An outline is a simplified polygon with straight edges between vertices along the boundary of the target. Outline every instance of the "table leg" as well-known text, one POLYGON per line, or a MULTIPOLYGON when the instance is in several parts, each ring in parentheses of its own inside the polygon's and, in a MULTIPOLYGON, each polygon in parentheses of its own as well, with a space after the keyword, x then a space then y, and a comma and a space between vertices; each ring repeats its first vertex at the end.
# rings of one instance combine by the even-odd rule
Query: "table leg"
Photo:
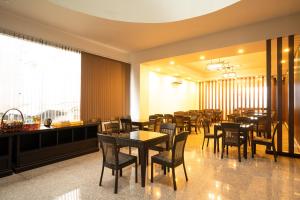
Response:
POLYGON ((146 160, 147 152, 146 154, 147 149, 143 146, 140 148, 141 162, 141 186, 144 187, 145 187, 145 183, 146 171, 146 160))
POLYGON ((214 125, 214 153, 216 153, 216 149, 217 135, 217 129, 214 125))
POLYGON ((244 136, 246 140, 245 139, 244 146, 244 152, 243 150, 244 154, 244 158, 247 159, 247 148, 248 144, 247 146, 248 138, 248 131, 244 131, 244 136))

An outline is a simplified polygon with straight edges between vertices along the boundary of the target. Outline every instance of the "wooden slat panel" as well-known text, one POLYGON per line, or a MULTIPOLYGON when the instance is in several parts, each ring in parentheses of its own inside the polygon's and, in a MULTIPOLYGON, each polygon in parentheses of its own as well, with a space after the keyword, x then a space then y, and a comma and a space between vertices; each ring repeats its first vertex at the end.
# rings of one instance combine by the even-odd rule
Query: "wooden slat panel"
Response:
POLYGON ((266 70, 267 88, 267 107, 268 125, 268 132, 271 133, 271 120, 270 122, 271 116, 271 40, 269 39, 267 40, 266 41, 266 70))
POLYGON ((278 113, 277 118, 279 122, 278 128, 277 131, 277 147, 279 152, 283 151, 282 150, 282 62, 281 64, 282 56, 282 37, 278 37, 280 38, 277 38, 277 115, 278 113))
POLYGON ((97 56, 83 52, 81 62, 82 62, 81 73, 81 120, 89 120, 95 118, 108 119, 129 114, 129 110, 130 68, 129 64, 97 56))
POLYGON ((288 72, 289 70, 289 103, 288 107, 289 113, 288 121, 289 133, 289 153, 294 154, 294 36, 292 35, 288 37, 288 42, 290 51, 289 52, 289 67, 288 72))

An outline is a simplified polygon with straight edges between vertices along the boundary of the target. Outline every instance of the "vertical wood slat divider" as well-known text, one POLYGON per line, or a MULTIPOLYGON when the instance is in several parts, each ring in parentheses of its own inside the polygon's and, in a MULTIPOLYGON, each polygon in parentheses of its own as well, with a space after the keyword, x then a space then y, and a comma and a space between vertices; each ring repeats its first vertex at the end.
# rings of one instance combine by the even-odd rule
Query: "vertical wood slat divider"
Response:
POLYGON ((266 70, 267 94, 267 109, 268 127, 268 133, 271 133, 271 119, 270 121, 271 115, 271 97, 272 99, 271 92, 271 39, 267 39, 269 40, 266 40, 266 70))
POLYGON ((288 128, 289 148, 289 153, 294 154, 294 47, 294 35, 290 35, 288 38, 289 52, 289 64, 288 69, 289 75, 288 73, 289 83, 289 92, 288 96, 289 102, 288 108, 289 112, 288 123, 289 130, 288 128))
POLYGON ((280 38, 277 38, 277 110, 278 116, 277 116, 279 123, 279 125, 277 131, 277 147, 279 152, 282 152, 282 62, 281 64, 282 56, 282 37, 278 37, 280 38))

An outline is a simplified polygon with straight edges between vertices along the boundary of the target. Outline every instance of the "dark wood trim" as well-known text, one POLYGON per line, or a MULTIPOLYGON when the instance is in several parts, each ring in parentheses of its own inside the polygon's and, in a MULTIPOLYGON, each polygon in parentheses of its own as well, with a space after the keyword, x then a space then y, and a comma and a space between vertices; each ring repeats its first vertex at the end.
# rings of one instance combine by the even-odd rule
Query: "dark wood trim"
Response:
POLYGON ((289 112, 288 119, 288 123, 289 147, 289 153, 294 154, 294 35, 290 35, 288 38, 289 52, 289 64, 288 68, 289 86, 289 101, 288 108, 289 112))
MULTIPOLYGON (((266 70, 267 94, 267 109, 268 127, 268 134, 271 134, 271 97, 272 99, 271 92, 271 39, 267 39, 269 40, 266 40, 266 70)), ((254 105, 255 107, 255 104, 254 105)))
POLYGON ((282 37, 278 37, 280 38, 277 38, 277 119, 279 123, 277 133, 277 148, 279 152, 282 152, 282 61, 282 37))

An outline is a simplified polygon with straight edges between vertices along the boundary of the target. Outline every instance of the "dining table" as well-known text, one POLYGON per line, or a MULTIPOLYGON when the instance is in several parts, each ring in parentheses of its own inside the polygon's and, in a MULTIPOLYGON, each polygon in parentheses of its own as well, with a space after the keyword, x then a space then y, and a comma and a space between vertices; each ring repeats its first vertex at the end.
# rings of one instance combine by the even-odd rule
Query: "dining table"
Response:
POLYGON ((133 147, 137 147, 139 150, 140 161, 141 167, 141 187, 145 187, 146 174, 147 160, 149 147, 151 147, 161 143, 166 143, 167 150, 168 148, 169 142, 169 137, 167 134, 156 132, 140 130, 138 131, 133 131, 128 133, 124 133, 115 135, 113 136, 116 137, 117 144, 127 146, 133 147))
MULTIPOLYGON (((248 140, 248 135, 249 131, 252 131, 253 133, 253 124, 240 124, 240 130, 243 136, 246 140, 246 141, 248 140)), ((216 153, 216 149, 217 139, 218 141, 217 133, 218 131, 222 131, 222 127, 221 123, 218 123, 214 124, 214 153, 216 153)), ((247 159, 247 142, 246 142, 245 142, 244 147, 244 158, 247 159)))
POLYGON ((140 129, 138 130, 144 130, 145 127, 149 125, 149 121, 132 121, 132 125, 135 126, 136 126, 140 129))

